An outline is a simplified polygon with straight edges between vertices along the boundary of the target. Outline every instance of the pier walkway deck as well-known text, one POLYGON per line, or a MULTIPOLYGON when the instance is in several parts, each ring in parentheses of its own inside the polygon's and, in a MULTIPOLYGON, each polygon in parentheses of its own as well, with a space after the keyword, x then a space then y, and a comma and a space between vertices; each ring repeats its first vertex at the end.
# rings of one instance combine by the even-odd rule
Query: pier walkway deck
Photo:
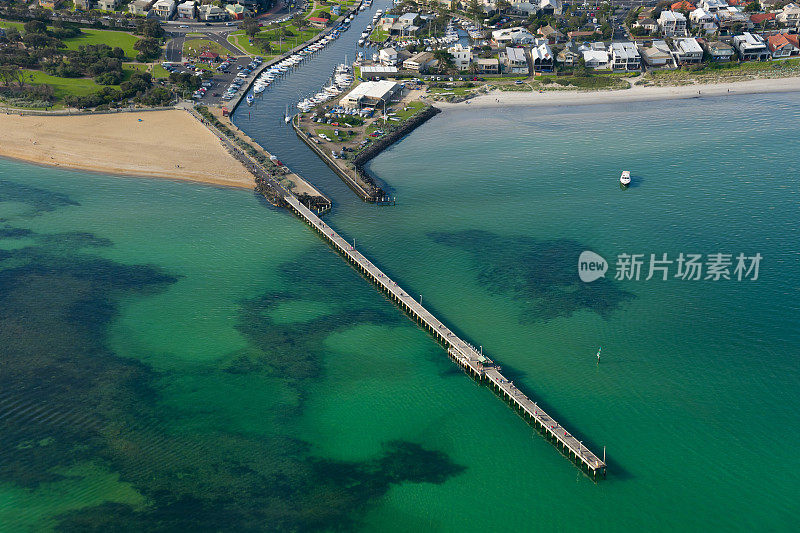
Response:
POLYGON ((594 454, 576 438, 515 386, 512 382, 504 377, 499 366, 456 335, 362 254, 291 194, 285 194, 284 199, 288 207, 298 216, 304 220, 327 240, 366 276, 376 284, 441 342, 447 347, 449 356, 478 381, 488 382, 495 391, 515 408, 521 416, 544 434, 566 455, 593 476, 606 474, 606 463, 594 454))

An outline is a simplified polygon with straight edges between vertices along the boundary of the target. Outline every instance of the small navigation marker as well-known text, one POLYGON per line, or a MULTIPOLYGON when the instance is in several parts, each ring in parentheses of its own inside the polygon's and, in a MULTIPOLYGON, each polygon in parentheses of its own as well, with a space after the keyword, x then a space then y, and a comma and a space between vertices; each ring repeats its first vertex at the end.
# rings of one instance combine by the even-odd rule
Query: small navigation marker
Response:
POLYGON ((602 348, 601 346, 598 350, 596 355, 597 359, 597 364, 599 364, 600 360, 600 359, 602 348))

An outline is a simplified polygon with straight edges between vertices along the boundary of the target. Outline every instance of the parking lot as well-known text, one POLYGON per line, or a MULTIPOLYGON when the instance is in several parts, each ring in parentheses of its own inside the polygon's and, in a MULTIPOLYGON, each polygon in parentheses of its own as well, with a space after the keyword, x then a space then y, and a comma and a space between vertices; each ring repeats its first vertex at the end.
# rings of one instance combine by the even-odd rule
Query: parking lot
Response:
MULTIPOLYGON (((201 93, 196 93, 192 100, 206 105, 225 104, 223 97, 230 86, 237 78, 237 74, 247 67, 252 59, 248 57, 231 57, 222 59, 218 62, 211 64, 213 74, 213 78, 203 81, 206 85, 201 93), (221 69, 219 68, 226 63, 230 63, 227 68, 221 69)), ((204 64, 205 68, 198 68, 192 62, 174 63, 166 62, 162 64, 168 71, 178 73, 187 73, 195 75, 208 69, 208 63, 204 64)))

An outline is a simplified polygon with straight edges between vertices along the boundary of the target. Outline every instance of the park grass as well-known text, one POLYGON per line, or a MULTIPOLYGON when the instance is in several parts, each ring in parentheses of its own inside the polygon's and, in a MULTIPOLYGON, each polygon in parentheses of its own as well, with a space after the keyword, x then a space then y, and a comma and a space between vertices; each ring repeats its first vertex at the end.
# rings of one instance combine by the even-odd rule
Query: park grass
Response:
POLYGON ((24 33, 24 23, 13 22, 2 20, 0 20, 0 28, 9 29, 16 29, 22 33, 24 33))
POLYGON ((159 64, 153 66, 152 75, 154 79, 159 79, 168 78, 170 73, 164 68, 159 64))
POLYGON ((81 28, 82 35, 72 38, 62 40, 69 50, 75 50, 82 45, 90 45, 105 44, 112 47, 118 47, 122 48, 126 56, 130 59, 134 59, 138 53, 133 47, 139 39, 135 36, 129 33, 118 31, 89 29, 81 28))
POLYGON ((327 135, 328 138, 332 139, 332 142, 347 142, 351 140, 356 135, 349 135, 348 130, 340 128, 321 128, 316 130, 317 135, 321 133, 327 135), (339 135, 337 136, 333 133, 337 129, 339 130, 339 135))
MULTIPOLYGON (((55 107, 59 107, 60 104, 66 96, 86 96, 107 87, 118 89, 120 85, 103 85, 97 84, 92 78, 65 78, 53 76, 38 70, 23 69, 25 76, 25 82, 33 85, 46 84, 52 86, 58 103, 55 107)), ((134 71, 146 71, 146 65, 136 65, 126 64, 123 66, 124 74, 123 82, 129 80, 134 71)))
POLYGON ((227 55, 229 51, 220 44, 208 39, 199 39, 192 39, 184 41, 182 52, 184 56, 188 57, 193 55, 196 56, 205 51, 210 51, 219 55, 223 56, 227 55))
POLYGON ((283 26, 294 35, 290 37, 284 37, 281 41, 278 34, 278 27, 268 27, 264 28, 256 35, 256 39, 266 39, 270 42, 271 50, 268 54, 252 43, 247 35, 241 29, 229 35, 228 40, 232 44, 247 52, 248 54, 268 58, 284 53, 300 45, 309 40, 319 33, 319 30, 312 28, 306 28, 301 31, 293 24, 283 26))

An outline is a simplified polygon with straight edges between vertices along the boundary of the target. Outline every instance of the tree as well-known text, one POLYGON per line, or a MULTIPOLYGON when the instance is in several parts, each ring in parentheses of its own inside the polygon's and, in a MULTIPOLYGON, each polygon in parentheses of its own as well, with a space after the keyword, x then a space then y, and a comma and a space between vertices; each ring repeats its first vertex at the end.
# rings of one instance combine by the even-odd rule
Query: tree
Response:
POLYGON ((261 29, 258 21, 253 18, 248 17, 242 22, 241 27, 248 36, 252 39, 261 29))
POLYGON ((575 64, 573 74, 577 77, 584 77, 588 76, 589 72, 584 58, 581 56, 575 64))
POLYGON ((496 4, 495 4, 497 9, 499 13, 504 13, 509 9, 511 8, 511 3, 507 0, 497 0, 496 4))
POLYGON ((438 65, 437 70, 441 73, 443 69, 447 70, 454 66, 454 60, 452 55, 447 50, 439 49, 435 50, 433 54, 435 59, 438 60, 438 65))
POLYGON ((134 45, 134 49, 140 52, 139 53, 136 59, 142 62, 158 58, 161 54, 161 49, 158 40, 151 38, 144 38, 137 41, 134 45))
POLYGON ((758 1, 752 1, 745 6, 744 11, 750 13, 754 12, 758 12, 762 10, 762 8, 758 1))
POLYGON ((45 23, 38 20, 31 20, 24 23, 25 34, 45 34, 47 29, 45 23))

